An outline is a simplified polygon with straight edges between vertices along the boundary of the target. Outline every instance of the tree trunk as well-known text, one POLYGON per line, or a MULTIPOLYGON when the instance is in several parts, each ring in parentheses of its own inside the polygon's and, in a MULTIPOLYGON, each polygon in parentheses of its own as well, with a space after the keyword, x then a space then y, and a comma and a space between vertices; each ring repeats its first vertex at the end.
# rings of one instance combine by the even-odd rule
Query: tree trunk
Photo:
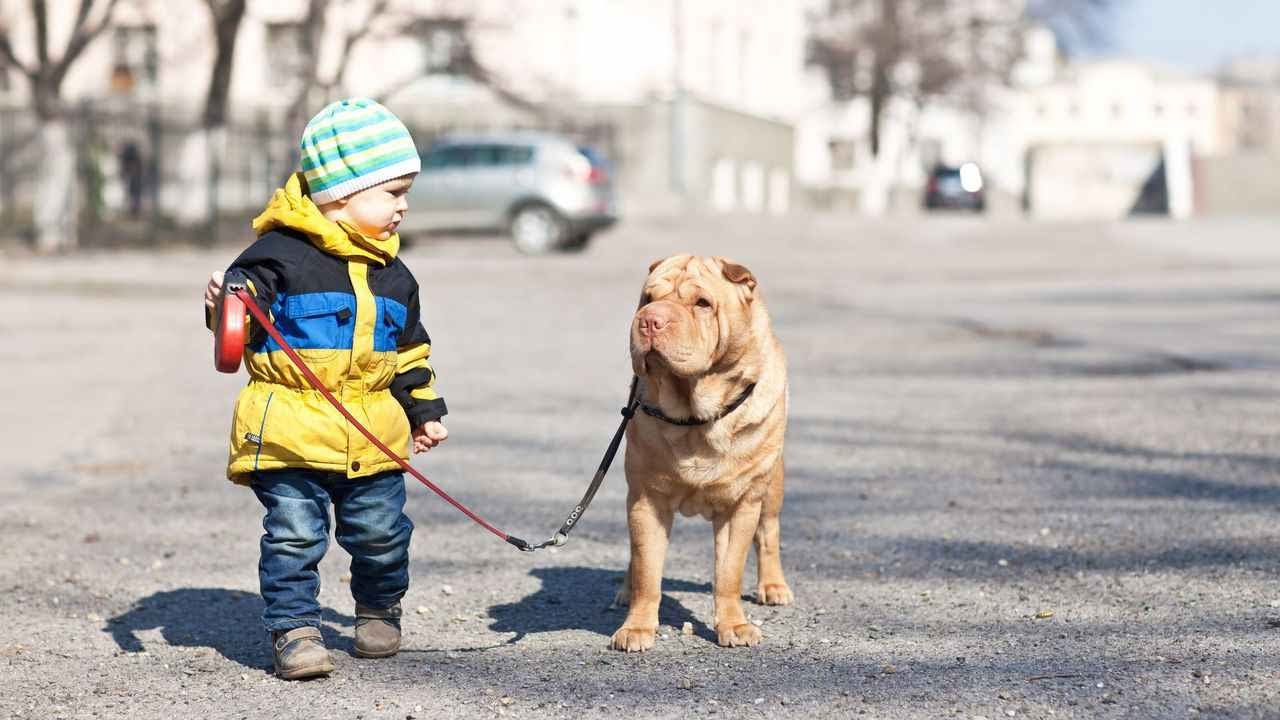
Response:
POLYGON ((187 188, 197 188, 189 206, 184 207, 180 215, 188 225, 206 224, 210 242, 214 243, 220 204, 219 194, 222 172, 222 151, 225 145, 229 93, 238 31, 246 9, 246 0, 228 0, 224 3, 208 2, 212 16, 216 51, 202 119, 202 128, 188 139, 186 151, 196 164, 190 169, 187 188))
POLYGON ((873 156, 879 158, 882 140, 881 136, 883 113, 894 92, 890 75, 894 70, 902 56, 903 38, 898 16, 898 0, 880 0, 878 11, 880 26, 873 40, 872 83, 869 94, 871 116, 870 121, 870 141, 873 156))
POLYGON ((885 114, 892 99, 892 90, 889 80, 889 67, 883 54, 878 52, 873 62, 872 75, 872 85, 868 94, 869 129, 868 138, 872 156, 869 171, 863 184, 859 202, 862 211, 869 216, 882 216, 888 210, 890 189, 892 185, 892 161, 886 156, 884 139, 885 127, 885 114))
POLYGON ((203 117, 203 124, 206 129, 221 126, 226 123, 228 97, 238 30, 245 12, 246 0, 230 0, 220 9, 210 5, 213 15, 216 51, 215 60, 208 89, 203 117))
POLYGON ((904 54, 904 41, 898 14, 900 0, 880 0, 878 9, 879 25, 872 40, 873 51, 871 87, 868 94, 869 116, 869 141, 872 157, 870 170, 862 187, 860 206, 864 213, 875 216, 883 215, 889 208, 891 193, 895 179, 896 150, 885 146, 885 115, 893 101, 895 92, 892 75, 904 54))
POLYGON ((60 116, 41 119, 40 138, 42 158, 38 175, 37 192, 34 207, 34 219, 37 230, 37 251, 49 253, 73 249, 77 244, 77 220, 79 212, 79 191, 74 148, 66 119, 60 116))
POLYGON ((39 137, 41 160, 37 174, 37 184, 32 217, 36 228, 36 247, 39 252, 50 253, 68 250, 77 246, 79 195, 80 189, 76 172, 75 148, 59 97, 58 89, 47 70, 33 78, 32 87, 33 107, 39 121, 39 137))
POLYGON ((47 0, 31 0, 30 11, 34 26, 36 63, 28 67, 14 57, 6 28, 0 23, 0 44, 6 61, 22 70, 30 82, 32 108, 39 121, 41 162, 37 177, 37 193, 33 211, 37 237, 37 249, 42 252, 56 252, 76 247, 81 193, 75 145, 60 97, 60 86, 73 64, 81 54, 109 25, 119 0, 106 0, 99 21, 91 25, 88 21, 94 6, 93 0, 81 0, 61 58, 51 57, 49 38, 49 9, 47 0))
POLYGON ((869 140, 873 158, 878 158, 881 150, 883 119, 884 112, 889 100, 890 90, 886 68, 878 57, 873 66, 873 80, 869 95, 869 140))

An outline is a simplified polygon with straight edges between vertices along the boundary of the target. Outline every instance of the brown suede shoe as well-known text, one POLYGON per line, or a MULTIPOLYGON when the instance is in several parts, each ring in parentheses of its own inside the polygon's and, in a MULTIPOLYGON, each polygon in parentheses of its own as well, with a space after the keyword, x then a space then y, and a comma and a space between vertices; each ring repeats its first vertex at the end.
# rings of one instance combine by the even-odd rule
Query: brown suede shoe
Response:
POLYGON ((383 658, 395 655, 400 650, 401 634, 401 607, 399 603, 391 607, 384 609, 369 608, 356 604, 355 655, 364 658, 383 658))
POLYGON ((326 675, 333 671, 334 667, 318 628, 306 626, 286 631, 273 633, 274 649, 274 661, 276 673, 281 679, 292 680, 326 675))

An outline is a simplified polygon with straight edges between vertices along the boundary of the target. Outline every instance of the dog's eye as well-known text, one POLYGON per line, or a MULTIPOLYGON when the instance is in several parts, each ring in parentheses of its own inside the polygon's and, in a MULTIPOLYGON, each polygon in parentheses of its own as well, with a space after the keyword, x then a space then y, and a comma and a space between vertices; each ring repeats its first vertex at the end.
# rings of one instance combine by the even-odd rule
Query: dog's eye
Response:
POLYGON ((699 298, 696 302, 696 306, 700 308, 708 309, 712 309, 712 304, 708 299, 704 298, 699 298))

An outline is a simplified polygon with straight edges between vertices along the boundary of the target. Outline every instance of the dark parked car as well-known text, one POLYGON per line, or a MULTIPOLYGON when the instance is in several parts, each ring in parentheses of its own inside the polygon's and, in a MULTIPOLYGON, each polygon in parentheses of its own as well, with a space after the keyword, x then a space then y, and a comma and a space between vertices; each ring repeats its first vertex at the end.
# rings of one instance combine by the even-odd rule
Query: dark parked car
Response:
POLYGON ((930 174, 925 192, 924 204, 927 209, 966 209, 981 213, 985 208, 985 183, 980 169, 976 163, 968 162, 957 167, 937 166, 930 174))

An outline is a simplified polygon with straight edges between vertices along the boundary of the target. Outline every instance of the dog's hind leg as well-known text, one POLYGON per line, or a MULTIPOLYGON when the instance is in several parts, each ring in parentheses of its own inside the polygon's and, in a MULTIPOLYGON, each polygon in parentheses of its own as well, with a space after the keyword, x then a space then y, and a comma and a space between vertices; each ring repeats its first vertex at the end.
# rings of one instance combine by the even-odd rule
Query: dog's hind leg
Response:
POLYGON ((758 563, 757 603, 769 605, 786 605, 793 601, 793 594, 784 577, 780 556, 780 513, 783 503, 785 466, 780 459, 772 472, 754 539, 758 563))

